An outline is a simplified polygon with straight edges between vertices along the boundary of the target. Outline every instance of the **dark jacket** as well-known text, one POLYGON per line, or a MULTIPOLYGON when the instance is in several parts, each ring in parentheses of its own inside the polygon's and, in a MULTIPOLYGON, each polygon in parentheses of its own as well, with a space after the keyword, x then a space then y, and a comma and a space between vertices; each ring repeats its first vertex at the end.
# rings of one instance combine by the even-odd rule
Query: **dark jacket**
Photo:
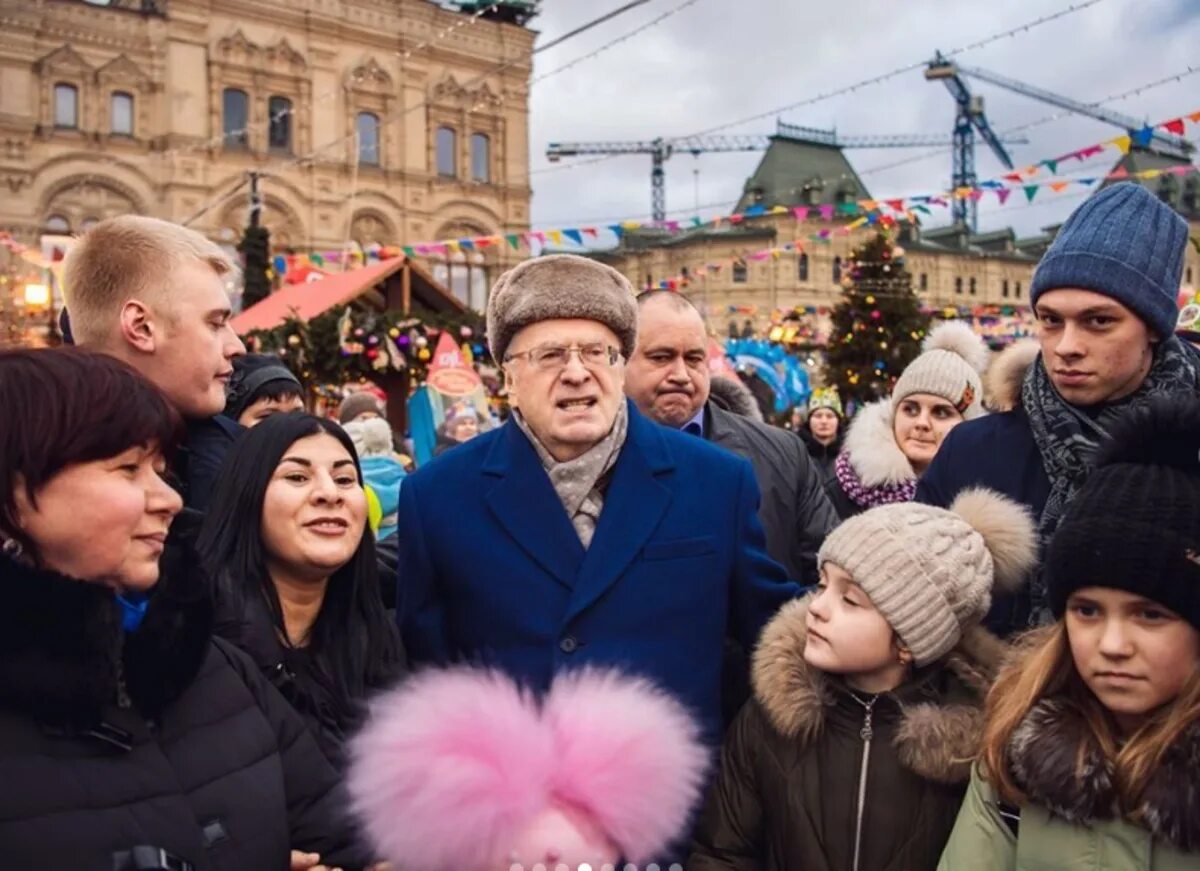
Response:
MULTIPOLYGON (((240 613, 233 613, 232 602, 223 602, 218 609, 217 632, 251 657, 265 677, 302 717, 328 760, 340 771, 346 766, 345 743, 364 722, 367 698, 358 699, 349 710, 342 706, 305 648, 293 648, 283 643, 272 621, 268 605, 261 596, 247 596, 241 603, 240 613)), ((389 687, 405 674, 405 663, 402 657, 382 666, 378 678, 367 686, 367 694, 389 687)), ((394 632, 395 626, 388 623, 387 628, 394 632)))
POLYGON ((122 632, 119 605, 110 589, 27 567, 0 556, 5 601, 0 613, 0 767, 6 787, 0 795, 0 855, 5 868, 112 871, 115 855, 141 844, 161 848, 199 871, 285 871, 291 849, 318 852, 328 863, 358 867, 370 859, 355 846, 353 830, 345 818, 337 778, 298 717, 245 656, 229 644, 211 639, 212 609, 208 586, 184 568, 197 562, 191 552, 163 559, 171 566, 154 592, 142 626, 129 636, 122 632))
POLYGON ((768 554, 757 514, 758 490, 750 463, 696 437, 662 427, 645 418, 629 403, 628 435, 608 481, 603 508, 590 548, 584 549, 532 444, 514 421, 479 436, 417 470, 401 487, 399 516, 400 615, 404 643, 414 663, 467 660, 501 669, 542 693, 558 671, 589 665, 612 665, 649 678, 693 710, 712 743, 720 737, 722 643, 728 633, 751 647, 768 618, 799 592, 768 554))
POLYGON ((715 398, 707 404, 705 433, 708 440, 751 461, 761 496, 758 514, 766 536, 768 553, 787 570, 790 577, 803 586, 817 581, 816 555, 825 537, 837 523, 838 519, 825 494, 823 477, 810 459, 803 443, 795 434, 723 408, 715 398))
POLYGON ((933 871, 959 810, 981 733, 983 697, 1001 657, 1001 644, 978 629, 943 660, 919 670, 900 689, 874 697, 852 691, 841 681, 808 666, 803 657, 807 599, 787 605, 767 628, 754 660, 755 698, 748 704, 727 736, 718 777, 710 791, 687 866, 687 871, 851 871, 860 828, 860 871, 933 871), (866 704, 871 704, 871 721, 866 721, 866 704))
POLYGON ((187 421, 187 439, 177 452, 172 464, 172 471, 176 479, 173 483, 183 496, 186 507, 199 511, 206 510, 226 455, 243 428, 235 421, 223 415, 217 415, 211 418, 187 421))
MULTIPOLYGON (((844 439, 841 427, 834 441, 826 446, 817 440, 807 428, 797 429, 797 434, 803 441, 814 464, 821 472, 824 480, 828 482, 834 475, 834 463, 843 446, 844 439)), ((843 422, 842 427, 846 426, 843 422)))
MULTIPOLYGON (((1049 495, 1050 485, 1028 418, 1021 406, 1020 391, 1025 372, 1036 356, 1036 344, 1023 344, 1008 349, 993 362, 987 380, 989 405, 997 412, 959 425, 947 435, 934 459, 917 484, 916 501, 948 508, 962 490, 972 487, 986 487, 1029 507, 1036 518, 1040 516, 1049 495)), ((993 632, 1006 637, 1027 628, 1031 609, 1029 585, 1015 592, 995 591, 992 608, 985 623, 993 632)))

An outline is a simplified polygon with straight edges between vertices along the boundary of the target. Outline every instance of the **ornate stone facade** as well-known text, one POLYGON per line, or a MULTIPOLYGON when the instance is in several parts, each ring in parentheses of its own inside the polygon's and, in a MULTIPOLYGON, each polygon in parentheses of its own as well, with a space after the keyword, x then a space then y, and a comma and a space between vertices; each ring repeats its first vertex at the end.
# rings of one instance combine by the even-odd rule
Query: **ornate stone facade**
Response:
MULTIPOLYGON (((31 243, 42 233, 80 232, 100 218, 131 211, 188 223, 225 245, 235 244, 247 219, 247 173, 256 170, 273 247, 300 251, 337 249, 347 242, 397 244, 463 235, 492 235, 527 230, 530 204, 527 107, 533 32, 511 24, 469 19, 424 0, 1 0, 0 22, 0 227, 31 243)), ((471 268, 493 277, 515 253, 496 247, 471 268)))

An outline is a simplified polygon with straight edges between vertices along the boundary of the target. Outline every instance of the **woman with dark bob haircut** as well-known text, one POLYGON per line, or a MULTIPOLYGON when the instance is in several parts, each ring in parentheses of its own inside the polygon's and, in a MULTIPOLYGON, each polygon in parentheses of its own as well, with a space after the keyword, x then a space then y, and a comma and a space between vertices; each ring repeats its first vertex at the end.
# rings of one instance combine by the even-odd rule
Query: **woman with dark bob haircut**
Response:
POLYGON ((397 629, 384 610, 361 472, 351 438, 335 423, 300 412, 272 416, 241 436, 227 456, 202 528, 199 549, 218 590, 218 633, 240 646, 302 715, 328 757, 339 769, 343 764, 343 743, 362 722, 367 694, 390 685, 404 673, 404 658, 397 629))
POLYGON ((128 366, 112 358, 75 349, 0 351, 0 565, 4 604, 0 611, 0 863, 10 868, 132 869, 299 869, 315 865, 315 852, 327 863, 361 867, 366 861, 344 816, 336 775, 298 717, 240 650, 211 636, 213 600, 189 541, 180 498, 161 477, 181 433, 181 421, 162 395, 128 366))

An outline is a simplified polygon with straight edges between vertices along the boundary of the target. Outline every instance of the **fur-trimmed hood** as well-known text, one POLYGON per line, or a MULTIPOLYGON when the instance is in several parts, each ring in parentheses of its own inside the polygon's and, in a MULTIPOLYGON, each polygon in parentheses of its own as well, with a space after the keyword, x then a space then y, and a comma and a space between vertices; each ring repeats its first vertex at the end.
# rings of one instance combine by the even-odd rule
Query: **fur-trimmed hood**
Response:
POLYGON ((1029 339, 1016 342, 997 355, 984 375, 984 401, 987 408, 994 412, 1005 412, 1013 410, 1020 405, 1022 387, 1025 376, 1040 352, 1040 346, 1036 340, 1029 339))
MULTIPOLYGON (((962 784, 969 779, 971 763, 978 751, 983 727, 983 701, 1007 650, 1006 645, 979 626, 969 631, 945 659, 917 671, 908 683, 887 695, 895 701, 901 712, 895 742, 901 764, 919 776, 939 783, 962 784), (932 688, 938 685, 949 687, 940 693, 932 688), (948 672, 950 681, 938 680, 948 672)), ((755 698, 773 727, 787 739, 808 743, 820 738, 830 711, 847 691, 840 681, 807 664, 803 656, 807 636, 806 621, 811 595, 785 605, 766 627, 754 655, 752 673, 755 698)))
MULTIPOLYGON (((1083 824, 1100 819, 1112 819, 1118 810, 1115 794, 1115 773, 1111 762, 1096 744, 1077 705, 1064 698, 1048 698, 1036 703, 1015 731, 1008 747, 1013 776, 1032 802, 1070 823, 1083 824)), ((1188 854, 1200 850, 1200 720, 1190 724, 1167 752, 1151 778, 1138 808, 1126 809, 1128 815, 1150 831, 1153 836, 1188 854)))
POLYGON ((112 589, 30 566, 0 555, 0 575, 5 591, 5 605, 0 610, 0 707, 28 714, 48 722, 87 727, 100 719, 105 707, 118 703, 124 693, 142 715, 154 717, 183 692, 198 672, 210 643, 213 619, 210 589, 196 568, 200 563, 191 545, 198 520, 184 515, 175 520, 162 561, 162 578, 152 593, 144 620, 136 633, 123 632, 120 606, 112 589))
POLYGON ((717 406, 737 415, 761 422, 763 421, 763 414, 751 390, 738 378, 726 376, 713 376, 710 383, 710 400, 717 406))
POLYGON ((914 470, 896 442, 893 429, 894 413, 890 397, 865 405, 852 420, 846 433, 843 450, 863 486, 870 488, 898 484, 917 478, 914 470))

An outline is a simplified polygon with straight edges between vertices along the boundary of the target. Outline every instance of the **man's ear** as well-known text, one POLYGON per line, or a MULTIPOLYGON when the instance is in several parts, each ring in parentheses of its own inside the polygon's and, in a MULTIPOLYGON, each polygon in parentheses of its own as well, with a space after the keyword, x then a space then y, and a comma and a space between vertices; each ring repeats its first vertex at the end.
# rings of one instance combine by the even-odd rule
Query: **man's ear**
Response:
POLYGON ((156 349, 160 337, 161 326, 155 322, 153 313, 147 305, 135 299, 130 299, 123 304, 119 316, 119 329, 122 340, 134 349, 143 353, 153 353, 156 349))
POLYGON ((518 396, 517 394, 515 380, 507 366, 503 366, 502 370, 504 377, 504 386, 510 407, 514 408, 518 408, 518 396))
POLYGON ((914 661, 913 655, 907 645, 900 640, 897 634, 895 640, 898 658, 901 664, 907 666, 911 666, 914 661))

